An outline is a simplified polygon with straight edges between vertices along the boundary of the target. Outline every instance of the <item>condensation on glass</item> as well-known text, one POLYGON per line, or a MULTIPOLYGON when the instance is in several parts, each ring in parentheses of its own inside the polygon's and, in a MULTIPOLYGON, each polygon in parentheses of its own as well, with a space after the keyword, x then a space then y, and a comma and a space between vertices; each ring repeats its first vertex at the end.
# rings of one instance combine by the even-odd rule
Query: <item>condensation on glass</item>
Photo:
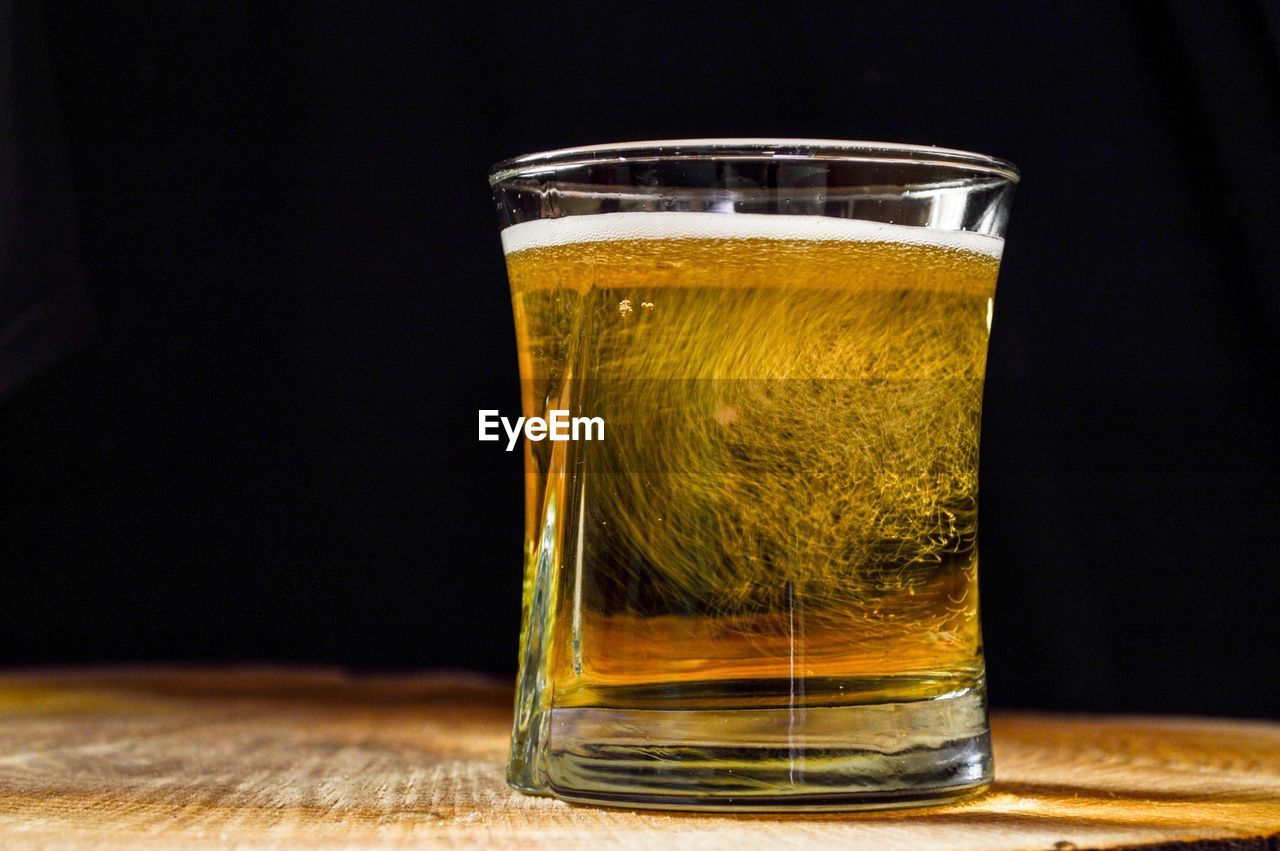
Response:
POLYGON ((992 777, 977 587, 977 477, 982 388, 996 280, 1016 171, 1011 164, 980 155, 931 147, 804 140, 690 140, 580 148, 522 157, 497 165, 491 173, 511 286, 525 417, 557 411, 604 419, 604 441, 525 441, 526 532, 520 665, 509 773, 513 787, 581 802, 687 809, 802 809, 898 806, 946 801, 983 788, 992 777))

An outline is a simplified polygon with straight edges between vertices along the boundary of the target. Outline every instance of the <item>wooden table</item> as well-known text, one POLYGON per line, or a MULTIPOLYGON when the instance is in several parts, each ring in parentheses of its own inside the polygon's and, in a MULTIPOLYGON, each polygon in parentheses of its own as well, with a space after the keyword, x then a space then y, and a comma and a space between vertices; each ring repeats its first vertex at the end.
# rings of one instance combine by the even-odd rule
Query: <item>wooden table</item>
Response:
POLYGON ((639 812, 580 807, 512 792, 502 781, 509 718, 510 686, 467 676, 347 678, 336 672, 118 670, 0 674, 0 848, 343 847, 436 847, 499 849, 766 848, 1069 848, 1138 846, 1277 849, 1280 845, 1280 725, 1260 722, 1006 714, 993 718, 998 780, 992 792, 957 805, 920 810, 849 814, 740 816, 639 812))

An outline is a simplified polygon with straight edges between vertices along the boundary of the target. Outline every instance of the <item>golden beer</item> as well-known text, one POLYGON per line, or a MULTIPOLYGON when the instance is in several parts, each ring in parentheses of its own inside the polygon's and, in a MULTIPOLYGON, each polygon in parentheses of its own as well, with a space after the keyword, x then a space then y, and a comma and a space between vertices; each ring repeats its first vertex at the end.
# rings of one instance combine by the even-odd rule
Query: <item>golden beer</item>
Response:
MULTIPOLYGON (((815 737, 838 736, 840 707, 891 707, 981 692, 983 669, 977 605, 977 461, 983 373, 1002 240, 995 237, 837 218, 692 212, 645 212, 534 220, 503 231, 515 315, 526 418, 561 409, 605 420, 604 441, 525 442, 527 479, 526 610, 526 678, 537 677, 552 718, 547 736, 568 755, 560 787, 611 789, 592 761, 611 754, 635 771, 642 744, 700 750, 704 787, 733 776, 738 744, 781 754, 800 723, 815 737), (617 730, 642 731, 623 743, 617 730)), ((779 771, 771 794, 782 795, 797 768, 794 752, 779 771)), ((809 742, 809 771, 827 769, 809 742)))

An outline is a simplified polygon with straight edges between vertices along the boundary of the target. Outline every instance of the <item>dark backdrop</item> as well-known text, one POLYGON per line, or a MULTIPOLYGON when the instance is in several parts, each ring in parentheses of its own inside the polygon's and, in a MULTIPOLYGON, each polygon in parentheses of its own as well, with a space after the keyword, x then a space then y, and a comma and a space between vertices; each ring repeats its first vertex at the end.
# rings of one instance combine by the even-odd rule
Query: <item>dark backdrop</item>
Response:
MULTIPOLYGON (((30 259, 37 233, 49 265, 64 264, 73 244, 97 326, 80 349, 21 382, 1 400, 0 664, 239 659, 330 662, 368 668, 447 667, 514 669, 520 578, 520 456, 474 440, 477 408, 516 410, 518 387, 508 296, 485 169, 498 158, 550 147, 632 139, 730 135, 854 138, 938 144, 1007 156, 1023 168, 997 301, 983 434, 983 601, 993 700, 999 705, 1280 715, 1278 429, 1264 414, 1278 400, 1280 103, 1275 7, 1261 2, 1169 3, 646 3, 31 3, 9 3, 17 160, 41 167, 8 173, 19 194, 6 251, 30 259)), ((5 266, 5 291, 27 298, 58 276, 34 262, 5 266)))

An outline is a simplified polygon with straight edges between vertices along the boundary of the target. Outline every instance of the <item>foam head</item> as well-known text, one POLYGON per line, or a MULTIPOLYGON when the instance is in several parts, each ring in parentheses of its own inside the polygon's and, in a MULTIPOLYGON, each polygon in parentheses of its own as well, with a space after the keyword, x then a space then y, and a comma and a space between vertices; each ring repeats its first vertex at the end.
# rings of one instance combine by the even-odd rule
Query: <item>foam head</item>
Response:
POLYGON ((501 234, 504 253, 511 254, 531 249, 599 241, 699 239, 770 239, 792 241, 836 241, 889 242, 967 250, 1000 259, 1004 239, 976 233, 822 216, 695 212, 620 212, 533 220, 506 227, 501 234))

